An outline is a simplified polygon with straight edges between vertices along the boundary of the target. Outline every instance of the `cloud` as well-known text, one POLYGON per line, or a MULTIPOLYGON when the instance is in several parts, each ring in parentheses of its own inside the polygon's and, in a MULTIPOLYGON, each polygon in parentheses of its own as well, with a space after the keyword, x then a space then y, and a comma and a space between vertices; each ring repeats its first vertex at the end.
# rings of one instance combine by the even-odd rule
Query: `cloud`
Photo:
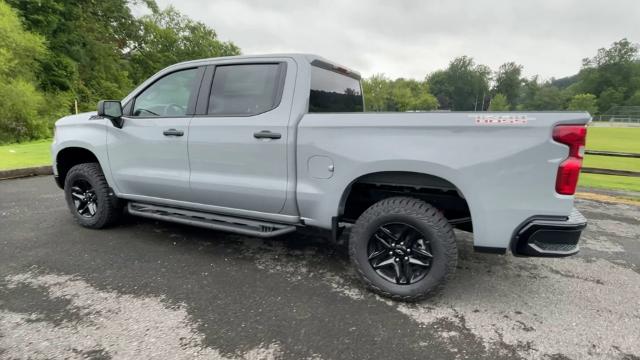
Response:
POLYGON ((640 2, 633 0, 596 1, 592 0, 554 0, 522 1, 502 0, 468 1, 452 0, 402 1, 362 0, 338 1, 272 0, 268 1, 248 0, 183 0, 179 1, 159 0, 161 6, 172 5, 189 16, 213 27, 222 39, 234 41, 245 54, 285 52, 308 52, 318 54, 357 70, 366 76, 376 73, 384 73, 393 77, 423 78, 426 74, 446 66, 453 57, 467 55, 494 69, 506 61, 515 61, 523 65, 526 75, 540 74, 544 78, 569 76, 579 71, 582 58, 593 56, 597 49, 625 37, 634 42, 640 41, 640 27, 636 24, 640 15, 640 2))

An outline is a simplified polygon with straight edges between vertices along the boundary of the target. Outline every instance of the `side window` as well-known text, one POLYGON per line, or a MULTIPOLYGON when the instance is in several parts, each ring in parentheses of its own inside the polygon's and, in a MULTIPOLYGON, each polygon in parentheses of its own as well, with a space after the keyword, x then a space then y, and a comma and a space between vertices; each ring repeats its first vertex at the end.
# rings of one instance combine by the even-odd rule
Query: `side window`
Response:
POLYGON ((221 115, 251 116, 269 111, 276 107, 280 89, 280 64, 248 64, 246 65, 232 65, 216 66, 214 74, 208 108, 208 114, 221 115))
POLYGON ((193 83, 196 79, 198 72, 196 68, 173 72, 161 78, 155 82, 136 97, 133 110, 133 116, 154 117, 159 116, 163 117, 174 116, 182 116, 186 115, 188 105, 191 97, 194 96, 193 91, 194 88, 193 83))
POLYGON ((363 112, 363 99, 359 80, 339 73, 315 66, 311 66, 311 85, 309 109, 309 113, 336 112, 363 112))

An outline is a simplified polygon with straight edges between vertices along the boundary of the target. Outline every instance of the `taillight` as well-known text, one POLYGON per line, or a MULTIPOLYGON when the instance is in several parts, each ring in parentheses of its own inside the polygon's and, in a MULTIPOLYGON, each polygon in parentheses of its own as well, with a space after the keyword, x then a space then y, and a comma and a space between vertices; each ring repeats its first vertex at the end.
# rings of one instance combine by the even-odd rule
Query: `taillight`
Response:
POLYGON ((553 131, 553 139, 558 142, 569 146, 569 156, 559 166, 556 181, 556 192, 565 195, 572 195, 575 193, 582 164, 582 159, 584 155, 584 151, 587 131, 586 126, 582 125, 557 125, 553 131))

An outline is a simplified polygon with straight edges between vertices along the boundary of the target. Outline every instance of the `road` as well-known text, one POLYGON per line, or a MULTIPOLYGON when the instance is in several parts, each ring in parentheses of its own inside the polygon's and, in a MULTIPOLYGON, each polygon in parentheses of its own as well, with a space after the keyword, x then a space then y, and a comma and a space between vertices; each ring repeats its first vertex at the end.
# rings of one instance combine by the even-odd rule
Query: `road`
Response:
POLYGON ((48 176, 0 182, 0 358, 189 359, 405 359, 620 358, 637 359, 640 354, 640 208, 628 205, 580 201, 576 205, 591 222, 583 237, 580 255, 563 259, 541 259, 473 253, 470 235, 458 233, 460 256, 458 271, 444 292, 436 298, 416 304, 397 303, 376 296, 364 289, 350 268, 344 244, 334 244, 313 233, 298 233, 271 241, 130 217, 109 230, 89 230, 77 226, 68 212, 62 193, 48 176))

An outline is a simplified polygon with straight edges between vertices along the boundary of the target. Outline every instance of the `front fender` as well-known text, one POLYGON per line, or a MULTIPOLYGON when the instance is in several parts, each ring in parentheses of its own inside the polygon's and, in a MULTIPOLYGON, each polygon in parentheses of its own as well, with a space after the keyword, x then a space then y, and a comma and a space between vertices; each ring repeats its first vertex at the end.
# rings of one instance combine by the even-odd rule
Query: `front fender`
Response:
POLYGON ((56 132, 51 147, 53 171, 55 176, 59 176, 58 165, 58 156, 63 150, 73 148, 79 148, 87 150, 95 156, 103 170, 106 179, 112 187, 115 183, 112 178, 110 170, 106 142, 107 130, 107 126, 111 126, 109 121, 105 119, 101 119, 89 120, 91 113, 86 114, 80 114, 64 118, 56 122, 56 132))

